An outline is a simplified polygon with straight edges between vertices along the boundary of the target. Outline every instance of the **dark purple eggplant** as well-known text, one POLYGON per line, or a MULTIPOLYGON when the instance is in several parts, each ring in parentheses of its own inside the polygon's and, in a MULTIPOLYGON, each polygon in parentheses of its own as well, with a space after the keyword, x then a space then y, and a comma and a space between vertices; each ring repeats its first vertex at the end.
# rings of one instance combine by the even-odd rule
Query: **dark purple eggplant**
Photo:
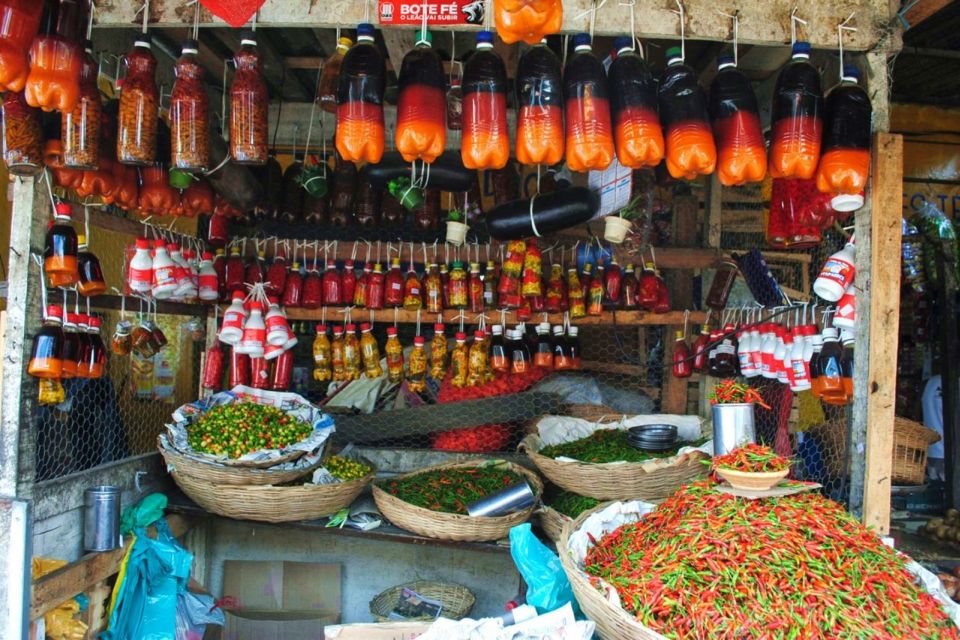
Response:
MULTIPOLYGON (((452 192, 460 192, 468 190, 472 181, 476 181, 476 171, 467 169, 463 166, 460 151, 446 151, 429 166, 428 182, 426 186, 452 192)), ((401 177, 410 178, 411 170, 411 164, 403 160, 399 152, 389 152, 384 154, 383 158, 380 163, 366 165, 363 170, 363 174, 376 188, 385 189, 392 179, 401 177)), ((418 176, 422 166, 419 162, 417 166, 418 176)))
POLYGON ((331 212, 329 218, 331 225, 341 227, 352 226, 355 221, 354 210, 354 200, 358 178, 356 167, 354 163, 346 161, 337 152, 331 201, 331 212))
POLYGON ((486 214, 487 226, 491 236, 498 240, 520 239, 539 234, 543 235, 556 232, 589 221, 599 208, 599 196, 588 188, 582 187, 571 187, 551 193, 538 196, 534 201, 533 210, 533 225, 531 221, 530 200, 524 199, 511 201, 497 206, 486 214))
POLYGON ((283 177, 283 194, 281 205, 278 212, 278 219, 288 224, 303 220, 303 211, 305 191, 300 184, 300 180, 304 167, 302 162, 296 161, 285 170, 283 177))

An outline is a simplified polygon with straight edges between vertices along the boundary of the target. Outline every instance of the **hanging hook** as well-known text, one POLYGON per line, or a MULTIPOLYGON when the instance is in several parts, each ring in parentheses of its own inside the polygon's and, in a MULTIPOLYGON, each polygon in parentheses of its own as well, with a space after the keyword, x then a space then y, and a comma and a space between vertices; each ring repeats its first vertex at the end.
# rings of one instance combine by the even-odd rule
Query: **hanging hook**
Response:
POLYGON ((738 48, 739 26, 739 9, 736 9, 732 15, 719 10, 717 10, 720 15, 730 18, 732 21, 732 29, 733 51, 734 66, 738 66, 738 48))

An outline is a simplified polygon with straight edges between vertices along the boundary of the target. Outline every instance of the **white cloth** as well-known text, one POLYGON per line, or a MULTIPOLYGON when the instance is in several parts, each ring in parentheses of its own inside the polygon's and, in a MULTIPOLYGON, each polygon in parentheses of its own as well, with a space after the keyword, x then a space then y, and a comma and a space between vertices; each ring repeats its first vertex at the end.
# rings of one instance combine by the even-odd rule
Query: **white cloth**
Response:
POLYGON ((936 431, 941 437, 939 441, 929 446, 928 451, 928 457, 943 459, 945 455, 944 450, 942 380, 941 375, 935 375, 928 380, 923 392, 922 399, 923 423, 929 428, 936 431))

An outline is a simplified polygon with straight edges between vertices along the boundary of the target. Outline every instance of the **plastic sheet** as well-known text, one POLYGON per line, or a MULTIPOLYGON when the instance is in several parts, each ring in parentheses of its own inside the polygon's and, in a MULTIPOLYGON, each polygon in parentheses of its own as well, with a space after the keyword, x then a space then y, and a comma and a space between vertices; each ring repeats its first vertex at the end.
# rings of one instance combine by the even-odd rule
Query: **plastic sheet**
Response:
POLYGON ((529 523, 525 523, 512 528, 509 533, 511 557, 527 585, 526 602, 542 612, 548 612, 559 608, 573 600, 572 588, 557 555, 549 549, 533 534, 529 523))

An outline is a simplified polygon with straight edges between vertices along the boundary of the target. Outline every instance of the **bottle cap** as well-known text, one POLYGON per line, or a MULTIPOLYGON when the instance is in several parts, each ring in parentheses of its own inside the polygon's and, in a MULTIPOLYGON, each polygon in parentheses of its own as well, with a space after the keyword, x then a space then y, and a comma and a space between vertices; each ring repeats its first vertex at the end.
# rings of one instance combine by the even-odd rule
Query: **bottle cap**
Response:
POLYGON ((350 333, 355 333, 357 328, 355 323, 349 323, 345 326, 345 330, 350 333))
POLYGON ((212 261, 213 257, 213 255, 208 251, 203 251, 201 255, 201 259, 205 261, 212 261))
POLYGON ((155 249, 166 249, 166 244, 164 240, 160 239, 155 239, 153 243, 154 250, 155 249))
POLYGON ((214 254, 216 257, 220 257, 225 255, 225 252, 223 248, 216 248, 214 254))
POLYGON ((834 339, 834 340, 838 338, 839 332, 836 328, 832 327, 828 327, 824 329, 822 334, 825 339, 834 339))
POLYGON ((77 238, 78 242, 78 245, 85 245, 87 244, 87 240, 85 235, 83 234, 78 234, 77 238))
POLYGON ((94 315, 90 315, 88 319, 88 323, 91 328, 98 329, 102 326, 102 319, 94 315))
POLYGON ((592 50, 590 34, 584 33, 579 33, 574 36, 573 45, 575 51, 590 51, 592 50))
POLYGON ((627 36, 619 36, 614 39, 613 46, 613 51, 619 54, 625 50, 630 50, 632 46, 631 38, 627 36))
POLYGON ((427 31, 416 41, 415 45, 418 46, 422 45, 426 47, 432 47, 432 43, 433 37, 431 32, 427 31))
POLYGON ((434 330, 436 333, 440 333, 442 334, 445 330, 445 325, 442 323, 437 323, 435 324, 434 325, 434 330))
POLYGON ((373 271, 375 273, 382 273, 382 267, 381 263, 377 262, 378 263, 374 264, 373 271))
POLYGON ((183 42, 181 50, 181 55, 191 54, 194 55, 198 54, 199 48, 199 44, 197 40, 192 39, 188 39, 183 42))
POLYGON ((357 37, 358 41, 367 39, 372 40, 374 39, 375 29, 373 25, 369 23, 360 23, 357 27, 357 37))
POLYGON ((46 320, 53 320, 62 321, 62 314, 63 316, 62 308, 58 305, 54 305, 52 304, 47 306, 46 311, 46 320))
POLYGON ((166 244, 167 250, 171 253, 175 251, 179 252, 180 248, 179 247, 176 243, 170 242, 166 244))
POLYGON ((243 291, 241 290, 237 290, 233 291, 232 296, 231 296, 233 301, 241 301, 244 299, 245 295, 243 291))
POLYGON ((471 273, 479 273, 480 269, 480 264, 476 262, 471 262, 470 265, 470 269, 471 273))
POLYGON ((682 341, 684 338, 684 332, 681 330, 679 330, 675 332, 675 337, 677 341, 682 341))
POLYGON ((492 31, 481 30, 477 33, 476 40, 478 49, 487 49, 492 48, 494 39, 492 31))
POLYGON ((398 331, 396 327, 388 327, 386 333, 388 337, 393 337, 397 336, 398 331))
POLYGON ((792 57, 796 59, 808 59, 811 51, 811 46, 809 42, 798 41, 793 44, 792 51, 792 57))
POLYGON ((666 58, 668 66, 683 63, 682 52, 681 47, 672 47, 667 50, 666 54, 666 58))
MULTIPOLYGON (((336 336, 338 335, 342 335, 344 330, 343 327, 339 326, 334 326, 333 330, 333 334, 336 336)), ((389 334, 389 328, 388 330, 388 336, 389 334)))
POLYGON ((732 54, 723 54, 718 57, 718 70, 721 70, 732 67, 736 68, 736 63, 732 54))
POLYGON ((258 301, 249 301, 249 308, 251 312, 263 312, 263 304, 258 301))
POLYGON ((270 295, 272 296, 268 296, 268 302, 271 306, 278 305, 279 303, 279 298, 276 296, 270 295))
POLYGON ((493 335, 502 335, 503 333, 503 326, 498 324, 496 324, 492 326, 492 331, 493 335))
POLYGON ((484 339, 486 335, 484 331, 479 329, 474 331, 474 338, 477 339, 484 339))
POLYGON ((461 261, 454 261, 452 267, 454 269, 458 269, 463 270, 463 262, 461 261))
POLYGON ((551 326, 549 322, 541 322, 538 326, 538 331, 542 331, 546 333, 550 333, 551 326))
POLYGON ((399 267, 401 263, 401 261, 399 257, 395 257, 391 259, 391 267, 399 267))
POLYGON ((414 339, 414 346, 420 347, 424 346, 425 342, 425 340, 423 336, 415 336, 414 339))
POLYGON ((568 334, 569 332, 570 337, 577 337, 579 329, 575 326, 570 326, 569 329, 568 334))
POLYGON ((463 332, 457 332, 455 336, 455 337, 458 342, 462 342, 466 341, 466 334, 463 332))
POLYGON ((149 249, 151 245, 149 239, 145 238, 136 238, 136 249, 149 249))
POLYGON ((326 334, 328 329, 327 325, 323 324, 318 324, 315 329, 317 334, 326 334))
POLYGON ((838 212, 851 212, 860 209, 864 203, 864 197, 862 193, 857 194, 838 194, 831 199, 831 205, 834 210, 838 212))
POLYGON ((142 33, 137 35, 134 44, 135 47, 139 47, 149 49, 151 49, 152 45, 152 38, 150 34, 144 34, 142 33))
POLYGON ((71 217, 72 213, 72 206, 68 203, 60 202, 55 205, 55 212, 57 216, 67 217, 71 217))
POLYGON ((346 37, 341 37, 337 44, 337 50, 341 53, 345 53, 353 46, 353 42, 350 38, 346 37))
POLYGON ((591 273, 592 269, 592 264, 590 263, 585 263, 583 267, 583 272, 585 275, 589 275, 591 273))
POLYGON ((67 323, 70 324, 76 325, 78 322, 78 314, 76 313, 68 313, 67 316, 67 323))
POLYGON ((89 317, 87 314, 80 313, 76 315, 76 322, 78 326, 88 325, 89 317))
POLYGON ((257 46, 257 41, 255 32, 251 30, 244 30, 241 34, 241 46, 247 45, 252 46, 257 46))
POLYGON ((856 66, 848 64, 843 65, 843 80, 850 82, 855 83, 859 82, 861 76, 859 70, 856 66))
POLYGON ((563 326, 561 325, 554 325, 552 331, 555 336, 562 336, 564 332, 563 326))
POLYGON ((368 322, 365 322, 361 323, 360 328, 362 332, 370 332, 372 329, 372 325, 368 322))

